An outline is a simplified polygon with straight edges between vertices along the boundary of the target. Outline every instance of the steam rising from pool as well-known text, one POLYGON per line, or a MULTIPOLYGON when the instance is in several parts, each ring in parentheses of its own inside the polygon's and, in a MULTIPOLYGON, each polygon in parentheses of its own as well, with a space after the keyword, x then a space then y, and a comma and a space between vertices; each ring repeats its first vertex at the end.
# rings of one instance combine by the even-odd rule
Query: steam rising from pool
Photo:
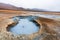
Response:
POLYGON ((31 17, 30 19, 26 18, 21 19, 19 18, 18 24, 13 27, 11 27, 9 31, 15 34, 31 34, 37 32, 38 32, 39 28, 36 23, 34 23, 31 19, 30 21, 31 17))

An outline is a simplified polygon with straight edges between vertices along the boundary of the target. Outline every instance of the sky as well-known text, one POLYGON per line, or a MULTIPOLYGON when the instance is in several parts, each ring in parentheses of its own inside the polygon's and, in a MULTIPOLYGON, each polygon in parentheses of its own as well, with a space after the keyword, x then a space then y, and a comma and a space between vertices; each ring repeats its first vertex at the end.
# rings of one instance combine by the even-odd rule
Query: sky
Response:
POLYGON ((28 8, 32 9, 32 8, 45 9, 49 11, 60 11, 60 0, 0 0, 0 4, 1 3, 11 4, 18 7, 28 8))

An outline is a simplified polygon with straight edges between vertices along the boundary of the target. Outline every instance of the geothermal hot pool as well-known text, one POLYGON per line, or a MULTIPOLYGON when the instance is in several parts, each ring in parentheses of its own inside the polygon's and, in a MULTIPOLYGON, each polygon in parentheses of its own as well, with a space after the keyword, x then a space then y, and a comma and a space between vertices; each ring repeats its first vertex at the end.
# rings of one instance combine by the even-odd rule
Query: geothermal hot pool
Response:
MULTIPOLYGON (((13 26, 8 30, 11 32, 15 34, 30 34, 38 32, 39 28, 39 26, 35 20, 34 22, 34 16, 33 18, 31 17, 27 17, 29 18, 25 17, 27 18, 21 17, 23 18, 17 17, 19 19, 18 23, 14 26, 13 26)), ((16 17, 12 18, 16 21, 16 17)))

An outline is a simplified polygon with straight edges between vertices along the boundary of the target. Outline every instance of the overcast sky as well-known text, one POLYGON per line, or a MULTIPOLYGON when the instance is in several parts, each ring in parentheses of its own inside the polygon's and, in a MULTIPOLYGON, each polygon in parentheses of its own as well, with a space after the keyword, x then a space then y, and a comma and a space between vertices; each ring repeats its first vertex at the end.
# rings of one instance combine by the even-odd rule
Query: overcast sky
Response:
POLYGON ((60 11, 60 0, 0 0, 0 3, 5 3, 14 5, 18 7, 31 8, 32 8, 45 9, 51 11, 60 11))

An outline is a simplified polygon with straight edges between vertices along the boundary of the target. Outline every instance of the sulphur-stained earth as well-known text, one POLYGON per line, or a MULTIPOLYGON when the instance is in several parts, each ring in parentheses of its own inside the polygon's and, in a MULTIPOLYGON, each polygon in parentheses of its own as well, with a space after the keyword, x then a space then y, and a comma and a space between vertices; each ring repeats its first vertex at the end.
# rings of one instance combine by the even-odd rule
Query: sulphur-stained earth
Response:
POLYGON ((58 12, 38 12, 24 11, 20 11, 6 10, 0 10, 0 40, 60 40, 60 13, 58 12), (16 23, 16 21, 13 21, 11 18, 15 16, 37 16, 38 18, 34 20, 40 25, 40 28, 38 32, 28 35, 13 35, 11 32, 7 31, 7 27, 9 27, 11 25, 15 25, 16 23))

